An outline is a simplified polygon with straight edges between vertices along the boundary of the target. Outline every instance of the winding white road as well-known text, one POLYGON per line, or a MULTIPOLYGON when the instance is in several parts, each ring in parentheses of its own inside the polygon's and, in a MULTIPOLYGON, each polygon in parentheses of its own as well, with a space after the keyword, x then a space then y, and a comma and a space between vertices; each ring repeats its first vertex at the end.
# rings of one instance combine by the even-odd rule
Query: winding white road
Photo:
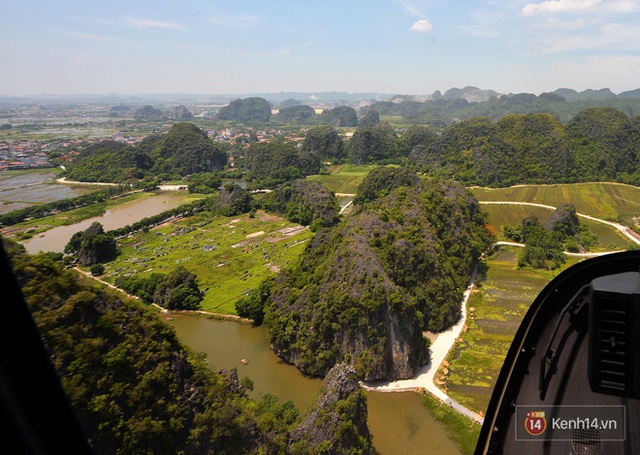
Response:
POLYGON ((483 417, 463 406, 451 398, 434 383, 435 374, 460 335, 466 322, 467 314, 467 302, 472 292, 477 270, 477 265, 473 270, 469 285, 464 293, 461 308, 461 316, 458 322, 447 330, 440 333, 430 347, 431 359, 430 363, 422 368, 414 378, 389 382, 370 382, 361 384, 363 389, 382 392, 393 392, 414 391, 422 389, 426 390, 442 402, 450 406, 458 412, 469 417, 480 424, 484 421, 483 417))
MULTIPOLYGON (((640 245, 640 238, 633 235, 632 231, 627 227, 618 223, 611 222, 580 213, 575 213, 580 217, 596 222, 605 224, 613 227, 633 242, 640 245)), ((541 204, 524 202, 502 201, 481 201, 478 203, 485 205, 519 205, 545 208, 556 211, 557 207, 541 204)))
MULTIPOLYGON (((453 327, 439 334, 430 347, 431 355, 431 362, 422 368, 415 377, 411 379, 382 382, 375 382, 361 383, 362 387, 367 390, 386 392, 394 392, 426 390, 442 402, 448 405, 460 413, 469 417, 478 423, 482 424, 484 420, 482 416, 458 403, 450 397, 434 383, 435 374, 460 335, 466 322, 467 314, 467 301, 473 289, 477 268, 473 271, 469 285, 464 294, 461 307, 461 318, 453 327)), ((579 217, 606 224, 616 229, 636 244, 640 244, 640 238, 636 237, 629 228, 620 224, 607 221, 583 214, 577 213, 579 217)), ((499 201, 483 201, 479 204, 506 204, 540 207, 556 211, 556 207, 541 204, 521 202, 499 201)), ((585 257, 609 254, 611 252, 603 252, 599 253, 565 253, 571 255, 585 257)), ((497 242, 496 245, 514 246, 521 247, 525 245, 513 242, 497 242)))

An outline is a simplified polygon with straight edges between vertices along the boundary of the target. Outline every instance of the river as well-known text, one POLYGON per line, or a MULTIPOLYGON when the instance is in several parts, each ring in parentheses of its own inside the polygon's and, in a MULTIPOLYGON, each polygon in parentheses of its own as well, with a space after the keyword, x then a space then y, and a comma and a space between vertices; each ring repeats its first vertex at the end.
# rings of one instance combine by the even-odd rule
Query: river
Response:
MULTIPOLYGON (((198 317, 175 315, 169 323, 174 326, 180 339, 194 351, 206 353, 211 368, 237 368, 240 379, 247 376, 254 381, 253 397, 258 398, 266 393, 272 393, 284 400, 291 400, 303 414, 323 384, 320 379, 305 376, 294 367, 282 361, 270 348, 266 328, 254 328, 247 324, 227 321, 219 321, 198 317), (244 358, 249 359, 246 365, 240 361, 244 358)), ((458 448, 447 436, 445 430, 420 403, 419 394, 412 392, 388 393, 367 392, 369 413, 368 424, 374 439, 374 445, 381 455, 400 453, 408 455, 421 454, 460 455, 458 448)), ((54 228, 23 244, 30 254, 46 251, 62 252, 71 237, 74 233, 85 229, 95 221, 99 222, 108 230, 118 228, 179 205, 181 198, 176 192, 168 191, 110 209, 101 216, 88 219, 74 225, 54 228)))
POLYGON ((94 222, 98 222, 102 224, 105 230, 117 229, 170 209, 177 207, 184 201, 179 193, 171 191, 159 192, 154 195, 113 207, 100 216, 87 219, 72 225, 53 228, 23 243, 29 254, 36 254, 41 251, 62 252, 73 234, 86 229, 94 222))
MULTIPOLYGON (((270 348, 265 327, 254 328, 247 324, 227 321, 220 321, 198 317, 173 315, 170 324, 174 326, 180 339, 194 351, 206 353, 211 369, 237 369, 239 378, 248 377, 255 383, 251 396, 257 398, 266 393, 276 394, 281 400, 292 400, 303 414, 323 384, 320 379, 307 377, 300 373, 298 369, 282 361, 270 348), (241 359, 247 359, 247 364, 242 364, 241 359)), ((423 454, 460 455, 459 449, 447 436, 444 429, 421 404, 419 394, 412 392, 389 393, 367 392, 369 413, 368 424, 374 439, 374 445, 381 455, 392 454, 423 454)))

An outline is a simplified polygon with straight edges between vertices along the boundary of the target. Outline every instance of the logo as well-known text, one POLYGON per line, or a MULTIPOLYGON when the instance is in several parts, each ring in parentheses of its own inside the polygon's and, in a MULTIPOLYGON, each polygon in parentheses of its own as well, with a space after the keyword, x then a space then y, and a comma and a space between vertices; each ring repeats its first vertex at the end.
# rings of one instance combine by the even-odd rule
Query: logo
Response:
POLYGON ((544 411, 534 411, 526 413, 526 417, 524 422, 525 428, 528 433, 533 436, 538 436, 544 433, 545 429, 546 431, 547 423, 544 411))

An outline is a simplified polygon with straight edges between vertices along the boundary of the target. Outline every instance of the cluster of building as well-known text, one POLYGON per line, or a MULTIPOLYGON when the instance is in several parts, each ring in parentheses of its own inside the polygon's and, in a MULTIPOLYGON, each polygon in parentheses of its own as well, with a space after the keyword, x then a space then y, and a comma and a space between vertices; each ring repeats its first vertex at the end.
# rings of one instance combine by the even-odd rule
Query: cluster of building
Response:
MULTIPOLYGON (((48 158, 49 154, 55 150, 60 149, 60 153, 56 153, 55 157, 62 161, 72 161, 78 154, 78 150, 88 144, 111 140, 127 143, 133 145, 143 140, 145 136, 126 136, 121 132, 116 132, 110 137, 97 137, 78 139, 52 139, 47 141, 31 140, 11 140, 0 142, 0 170, 42 168, 53 167, 48 158)), ((264 142, 272 140, 275 136, 280 136, 287 141, 297 142, 304 140, 304 131, 285 131, 278 129, 258 130, 249 127, 240 129, 228 128, 220 130, 207 130, 208 135, 213 141, 227 143, 233 145, 240 144, 247 148, 251 142, 264 142)))
POLYGON ((13 169, 43 168, 52 167, 47 158, 48 150, 43 149, 43 143, 32 140, 26 140, 17 142, 6 142, 0 143, 0 170, 13 169))
POLYGON ((221 142, 228 143, 232 145, 241 144, 247 148, 251 142, 267 142, 272 140, 277 136, 281 136, 286 142, 296 142, 304 140, 304 131, 287 131, 273 128, 268 130, 255 130, 251 127, 247 127, 240 130, 232 128, 227 128, 220 130, 207 130, 209 138, 216 142, 221 142))

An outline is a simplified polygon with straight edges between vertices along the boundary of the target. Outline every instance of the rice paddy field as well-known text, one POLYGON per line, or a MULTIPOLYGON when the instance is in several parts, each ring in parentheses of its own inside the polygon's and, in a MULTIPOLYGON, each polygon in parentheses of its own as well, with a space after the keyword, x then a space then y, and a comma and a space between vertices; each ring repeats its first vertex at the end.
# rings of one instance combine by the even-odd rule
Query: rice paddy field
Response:
MULTIPOLYGON (((502 247, 486 261, 486 276, 474 290, 468 304, 469 315, 466 329, 450 353, 445 367, 440 371, 441 375, 440 380, 444 382, 450 396, 474 411, 483 413, 486 409, 499 372, 516 330, 530 305, 538 294, 559 271, 551 272, 528 269, 517 269, 516 249, 512 247, 502 247)), ((575 264, 577 260, 569 260, 567 266, 575 264)))
POLYGON ((474 195, 479 201, 497 201, 528 202, 554 206, 558 206, 565 203, 574 203, 577 212, 610 221, 618 221, 623 218, 640 216, 640 188, 629 185, 610 183, 581 183, 579 184, 538 185, 520 185, 502 189, 470 188, 474 195))
POLYGON ((348 164, 344 165, 331 166, 330 175, 319 175, 308 178, 318 180, 328 189, 337 194, 356 194, 359 185, 367 174, 377 166, 365 165, 353 165, 348 164))
MULTIPOLYGON (((535 214, 542 222, 552 215, 553 211, 549 209, 538 207, 515 205, 501 205, 483 204, 482 209, 488 214, 488 222, 494 229, 497 235, 498 239, 502 241, 509 240, 504 237, 502 229, 506 225, 519 225, 525 217, 535 214)), ((584 224, 598 237, 598 244, 591 249, 594 252, 624 250, 632 246, 632 243, 618 231, 610 226, 605 224, 582 218, 580 218, 580 223, 584 224)))
POLYGON ((232 218, 198 215, 152 229, 145 233, 139 233, 119 241, 120 254, 117 259, 106 264, 103 279, 113 284, 118 276, 133 274, 141 276, 154 272, 164 274, 181 265, 197 275, 200 288, 205 291, 202 310, 224 314, 236 315, 234 302, 251 289, 256 288, 264 278, 275 275, 280 269, 298 258, 312 234, 308 229, 258 210, 254 219, 247 215, 232 218))

